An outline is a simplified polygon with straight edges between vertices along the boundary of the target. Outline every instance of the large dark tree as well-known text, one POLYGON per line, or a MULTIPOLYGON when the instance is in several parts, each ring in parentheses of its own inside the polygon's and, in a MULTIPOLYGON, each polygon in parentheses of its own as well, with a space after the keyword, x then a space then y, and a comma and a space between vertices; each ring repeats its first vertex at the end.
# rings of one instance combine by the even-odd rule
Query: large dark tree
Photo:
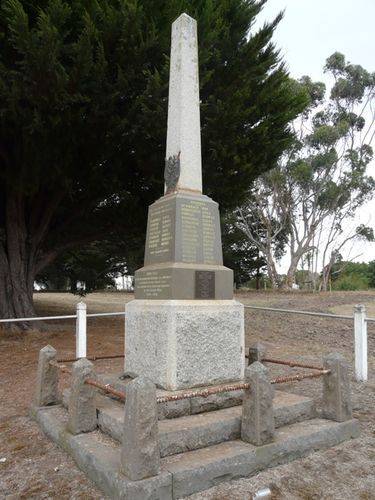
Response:
POLYGON ((256 31, 251 27, 265 1, 241 0, 2 0, 0 16, 0 317, 27 316, 34 314, 32 297, 34 277, 66 250, 121 233, 128 242, 141 240, 144 234, 146 206, 162 193, 162 173, 164 164, 171 22, 184 10, 198 20, 202 110, 202 136, 205 192, 219 201, 224 209, 238 204, 252 179, 273 166, 290 140, 289 123, 304 107, 304 96, 296 94, 290 86, 287 74, 270 39, 280 18, 256 31))
POLYGON ((81 295, 85 295, 96 290, 102 290, 109 287, 115 287, 115 278, 121 276, 127 268, 126 263, 123 258, 125 253, 121 247, 114 242, 103 240, 99 242, 94 242, 82 248, 69 250, 61 255, 49 266, 39 273, 36 279, 38 285, 41 285, 48 290, 59 290, 63 291, 70 290, 70 292, 81 295))

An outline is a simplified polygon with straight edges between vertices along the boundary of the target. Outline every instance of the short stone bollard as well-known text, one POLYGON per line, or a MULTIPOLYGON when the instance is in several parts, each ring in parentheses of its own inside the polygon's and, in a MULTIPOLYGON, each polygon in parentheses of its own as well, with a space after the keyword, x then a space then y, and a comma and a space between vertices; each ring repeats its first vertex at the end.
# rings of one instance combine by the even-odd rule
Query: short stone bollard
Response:
POLYGON ((352 419, 351 388, 348 365, 342 356, 337 353, 332 353, 323 358, 323 364, 324 368, 330 370, 330 374, 325 374, 323 378, 323 398, 322 402, 323 412, 323 417, 329 419, 341 422, 352 419))
POLYGON ((245 390, 242 409, 241 438, 242 440, 258 446, 274 441, 275 427, 273 405, 274 389, 267 377, 267 368, 257 361, 245 368, 245 381, 250 384, 250 388, 245 390))
POLYGON ((93 364, 85 358, 81 358, 73 364, 72 375, 72 385, 69 399, 68 410, 69 415, 67 429, 73 434, 78 434, 84 432, 89 432, 95 430, 97 426, 97 415, 95 401, 95 388, 85 383, 85 379, 94 378, 93 364))
POLYGON ((50 365, 50 361, 55 360, 57 352, 52 346, 48 345, 40 350, 38 363, 36 387, 34 402, 35 406, 45 406, 53 404, 58 401, 58 367, 50 365))
POLYGON ((126 392, 121 460, 121 472, 125 474, 130 480, 139 480, 154 476, 158 474, 160 469, 160 453, 158 429, 158 416, 156 396, 156 388, 152 381, 143 376, 139 376, 126 386, 126 392))
POLYGON ((264 345, 259 342, 255 343, 249 347, 248 356, 248 365, 250 365, 255 362, 257 361, 262 363, 262 359, 265 357, 266 353, 266 349, 264 345))

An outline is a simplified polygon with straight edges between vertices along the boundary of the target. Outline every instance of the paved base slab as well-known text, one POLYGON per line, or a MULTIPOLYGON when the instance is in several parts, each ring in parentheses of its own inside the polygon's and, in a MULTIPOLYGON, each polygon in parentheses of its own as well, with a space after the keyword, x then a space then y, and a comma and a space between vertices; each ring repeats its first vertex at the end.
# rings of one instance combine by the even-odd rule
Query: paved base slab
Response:
MULTIPOLYGON (((208 446, 226 441, 240 438, 242 406, 238 406, 196 414, 188 415, 172 419, 160 419, 159 424, 160 452, 162 457, 208 446)), ((281 391, 275 391, 274 405, 275 419, 275 426, 279 427, 300 421, 314 418, 316 414, 315 404, 313 399, 281 391)), ((114 400, 109 397, 98 394, 96 398, 96 404, 99 428, 115 440, 120 441, 122 435, 124 412, 124 404, 114 400)), ((69 397, 69 390, 64 390, 64 404, 66 407, 69 397)))
POLYGON ((145 500, 167 500, 172 499, 172 475, 164 468, 157 476, 139 481, 132 481, 120 472, 120 461, 121 451, 119 443, 109 438, 99 431, 76 435, 73 435, 66 431, 67 411, 60 406, 36 408, 31 410, 32 415, 39 424, 44 433, 68 453, 73 458, 80 469, 107 495, 112 499, 145 500))
MULTIPOLYGON (((160 452, 162 457, 208 446, 226 441, 240 438, 242 406, 236 406, 231 408, 227 408, 210 412, 159 421, 160 452)), ((315 406, 313 400, 300 396, 277 391, 274 400, 274 406, 276 426, 279 427, 299 421, 315 417, 315 406)), ((124 411, 123 405, 104 396, 100 396, 97 400, 98 418, 98 424, 102 431, 117 440, 121 441, 124 411)))
POLYGON ((193 451, 163 459, 163 467, 173 474, 173 498, 181 498, 215 486, 220 483, 231 480, 250 476, 266 468, 286 463, 305 456, 314 451, 331 447, 359 435, 359 424, 354 420, 341 423, 321 419, 316 419, 286 426, 276 431, 275 441, 269 444, 257 447, 239 440, 226 442, 211 447, 193 451))
POLYGON ((314 419, 285 426, 277 430, 275 442, 257 447, 238 440, 230 441, 198 450, 163 458, 161 462, 161 471, 158 476, 140 481, 131 481, 119 472, 120 460, 120 448, 117 442, 105 436, 99 431, 73 436, 66 431, 67 413, 63 406, 33 408, 32 413, 44 432, 72 456, 78 465, 97 485, 109 498, 136 500, 164 500, 179 498, 204 490, 225 481, 249 476, 267 467, 275 466, 304 456, 316 450, 329 448, 343 441, 359 436, 359 427, 355 419, 340 423, 321 419, 314 419))

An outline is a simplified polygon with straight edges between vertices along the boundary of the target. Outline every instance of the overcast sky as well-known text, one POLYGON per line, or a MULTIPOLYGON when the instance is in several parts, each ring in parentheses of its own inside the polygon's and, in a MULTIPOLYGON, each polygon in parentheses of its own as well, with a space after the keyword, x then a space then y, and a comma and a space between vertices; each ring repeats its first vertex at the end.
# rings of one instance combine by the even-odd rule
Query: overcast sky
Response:
MULTIPOLYGON (((375 0, 268 0, 258 18, 258 24, 262 24, 267 20, 271 20, 281 11, 285 11, 283 20, 279 24, 273 39, 282 54, 292 76, 297 78, 303 75, 309 75, 315 80, 326 81, 323 72, 323 68, 326 58, 336 51, 343 53, 350 62, 361 65, 370 72, 375 72, 375 0)), ((370 224, 375 230, 375 199, 362 208, 358 216, 358 223, 370 224)), ((375 259, 375 244, 364 245, 362 241, 352 250, 352 256, 362 253, 360 257, 354 260, 367 261, 375 259)), ((375 161, 369 168, 369 173, 375 177, 375 161)), ((285 271, 285 259, 282 265, 282 271, 285 271)))

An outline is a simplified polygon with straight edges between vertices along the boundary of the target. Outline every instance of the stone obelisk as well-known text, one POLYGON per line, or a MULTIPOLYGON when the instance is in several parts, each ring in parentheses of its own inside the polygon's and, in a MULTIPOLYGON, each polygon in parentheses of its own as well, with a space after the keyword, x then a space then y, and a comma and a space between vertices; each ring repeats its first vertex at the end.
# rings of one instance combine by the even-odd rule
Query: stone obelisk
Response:
POLYGON ((223 266, 220 221, 218 204, 202 193, 201 143, 200 124, 197 28, 196 20, 183 13, 172 25, 167 141, 164 177, 165 181, 165 194, 149 207, 144 267, 135 272, 135 299, 126 305, 125 359, 125 371, 147 376, 162 388, 172 390, 213 384, 242 379, 244 370, 244 334, 243 305, 233 299, 233 274, 231 270, 223 266))

